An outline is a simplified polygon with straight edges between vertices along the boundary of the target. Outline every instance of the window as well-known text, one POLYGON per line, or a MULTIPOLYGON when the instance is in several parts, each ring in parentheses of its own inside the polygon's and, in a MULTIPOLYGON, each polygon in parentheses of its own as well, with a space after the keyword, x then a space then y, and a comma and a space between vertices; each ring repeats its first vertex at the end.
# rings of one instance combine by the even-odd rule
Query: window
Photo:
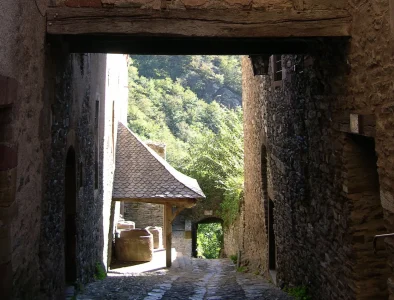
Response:
POLYGON ((280 88, 282 87, 283 75, 284 75, 282 69, 282 55, 273 55, 271 58, 272 69, 273 75, 273 79, 272 84, 274 89, 280 88))
POLYGON ((115 101, 113 101, 112 110, 112 146, 113 156, 115 160, 115 146, 114 148, 115 144, 114 142, 115 130, 115 101))
POLYGON ((273 67, 274 77, 274 81, 282 81, 283 77, 282 68, 282 56, 280 55, 273 55, 273 67))
POLYGON ((98 100, 96 101, 95 112, 95 129, 94 127, 95 135, 95 179, 94 181, 95 185, 95 189, 98 189, 99 187, 99 116, 100 104, 98 100))

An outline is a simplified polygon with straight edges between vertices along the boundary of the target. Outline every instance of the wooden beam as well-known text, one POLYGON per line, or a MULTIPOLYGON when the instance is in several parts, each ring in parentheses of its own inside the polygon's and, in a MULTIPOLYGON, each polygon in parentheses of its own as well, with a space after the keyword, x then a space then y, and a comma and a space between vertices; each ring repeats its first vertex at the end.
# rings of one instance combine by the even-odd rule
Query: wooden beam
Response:
POLYGON ((166 265, 167 267, 171 267, 172 263, 171 250, 172 252, 172 224, 171 220, 172 216, 172 205, 166 203, 165 208, 164 220, 165 224, 165 237, 166 257, 166 265))
MULTIPOLYGON (((89 35, 71 35, 61 36, 63 42, 67 44, 67 49, 72 53, 121 53, 151 55, 215 55, 219 54, 224 55, 250 55, 292 54, 311 53, 322 43, 342 43, 348 39, 347 37, 305 38, 203 38, 183 37, 179 38, 167 37, 146 37, 102 35, 89 35)), ((50 42, 59 36, 48 36, 48 42, 50 42)))
POLYGON ((177 216, 186 208, 184 207, 177 207, 177 209, 173 213, 171 217, 171 224, 177 216))
POLYGON ((55 35, 101 34, 110 35, 186 37, 211 37, 234 38, 294 37, 339 37, 350 36, 351 17, 346 10, 310 10, 306 11, 286 10, 260 11, 256 10, 244 11, 233 9, 209 10, 198 9, 184 10, 172 10, 160 11, 143 9, 123 8, 76 8, 59 7, 47 9, 47 33, 55 35))

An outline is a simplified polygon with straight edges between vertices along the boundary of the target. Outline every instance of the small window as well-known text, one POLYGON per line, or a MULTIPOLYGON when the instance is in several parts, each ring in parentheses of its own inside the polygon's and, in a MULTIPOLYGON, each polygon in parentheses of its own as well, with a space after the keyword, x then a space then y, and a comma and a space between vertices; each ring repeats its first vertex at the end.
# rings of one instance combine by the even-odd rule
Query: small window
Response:
POLYGON ((83 186, 84 177, 83 170, 83 164, 81 160, 79 163, 79 168, 78 166, 79 170, 78 169, 79 177, 79 188, 82 188, 83 186))
POLYGON ((99 101, 96 101, 95 114, 95 161, 95 166, 94 164, 95 170, 95 176, 94 181, 95 189, 98 189, 99 187, 99 119, 100 105, 99 101))
POLYGON ((274 81, 282 81, 283 77, 282 68, 282 56, 280 55, 273 55, 273 67, 274 77, 274 81))

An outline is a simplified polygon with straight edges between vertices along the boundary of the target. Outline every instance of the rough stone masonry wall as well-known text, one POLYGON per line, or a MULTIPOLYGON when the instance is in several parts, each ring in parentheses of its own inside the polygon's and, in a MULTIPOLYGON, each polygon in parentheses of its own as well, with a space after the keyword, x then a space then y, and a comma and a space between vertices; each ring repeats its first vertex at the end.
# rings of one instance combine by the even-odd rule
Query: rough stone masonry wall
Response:
POLYGON ((136 222, 135 223, 136 228, 144 228, 148 226, 157 226, 163 228, 164 212, 164 206, 159 204, 141 203, 124 203, 124 220, 136 222))
MULTIPOLYGON (((103 207, 107 201, 102 200, 102 161, 99 167, 99 187, 95 188, 95 146, 97 138, 95 131, 95 115, 96 101, 100 101, 101 110, 103 114, 105 95, 106 71, 106 56, 102 54, 74 54, 70 55, 52 46, 53 52, 48 55, 47 72, 52 75, 48 80, 48 89, 54 92, 47 99, 46 105, 51 108, 51 142, 46 159, 45 188, 45 194, 42 206, 41 231, 40 249, 41 299, 53 299, 62 297, 65 282, 64 273, 65 268, 64 261, 64 221, 65 197, 64 180, 66 156, 69 148, 73 147, 76 154, 77 174, 76 227, 77 236, 76 241, 76 254, 77 282, 85 283, 92 279, 95 271, 95 265, 107 259, 103 257, 104 236, 109 234, 103 230, 103 207)), ((103 137, 102 131, 99 136, 103 137)))
POLYGON ((249 58, 243 56, 242 63, 243 110, 244 112, 244 147, 245 151, 244 164, 245 173, 244 186, 244 209, 245 219, 243 234, 243 242, 237 242, 245 246, 241 248, 243 264, 248 265, 248 268, 253 271, 258 270, 263 273, 267 274, 267 256, 268 242, 266 232, 264 201, 266 201, 266 194, 263 193, 263 170, 261 166, 262 149, 265 138, 265 134, 263 124, 263 98, 266 94, 266 90, 264 90, 264 83, 259 76, 254 77, 249 58))
MULTIPOLYGON (((262 109, 267 126, 268 170, 273 173, 267 190, 273 189, 271 195, 275 204, 278 279, 284 282, 309 284, 318 299, 349 299, 362 298, 363 287, 373 291, 370 285, 380 289, 373 281, 364 282, 354 275, 358 269, 358 277, 374 278, 387 271, 383 252, 383 258, 371 253, 372 235, 383 231, 394 232, 393 148, 394 126, 393 118, 394 106, 391 98, 394 88, 392 82, 394 67, 392 55, 393 33, 390 27, 391 16, 388 1, 377 1, 357 2, 349 1, 348 8, 353 17, 352 38, 348 43, 317 51, 313 54, 315 62, 308 61, 305 67, 310 69, 302 75, 290 70, 287 79, 294 94, 288 91, 279 97, 273 90, 268 79, 261 78, 261 84, 266 85, 261 95, 267 100, 262 109), (337 116, 344 115, 348 117, 350 113, 370 114, 376 117, 375 150, 377 154, 381 204, 385 216, 384 225, 373 193, 351 194, 347 192, 346 177, 356 152, 349 151, 351 143, 349 135, 338 131, 337 116), (381 225, 368 223, 360 224, 359 216, 363 215, 360 203, 368 204, 373 197, 373 207, 364 206, 366 220, 375 215, 381 225), (364 269, 360 271, 360 258, 364 269)), ((391 254, 389 261, 391 276, 387 283, 393 298, 394 292, 393 267, 394 239, 385 239, 391 254)), ((291 69, 300 57, 288 57, 284 64, 291 69)), ((247 143, 261 144, 259 139, 249 140, 245 131, 246 156, 250 153, 247 143)), ((245 94, 249 93, 247 89, 257 89, 251 76, 245 94)), ((249 174, 259 174, 259 167, 250 165, 249 174)), ((245 202, 257 201, 257 198, 247 200, 250 195, 245 191, 245 202)), ((244 74, 251 67, 244 63, 244 74)), ((244 247, 256 248, 252 242, 244 247)), ((246 211, 245 219, 247 224, 249 215, 246 211)), ((250 118, 244 117, 247 125, 250 118)))
MULTIPOLYGON (((9 77, 16 85, 17 91, 10 91, 9 96, 14 95, 4 103, 0 103, 1 142, 6 141, 7 147, 0 147, 0 246, 0 290, 3 299, 34 299, 39 290, 39 275, 38 243, 40 231, 40 212, 42 193, 43 142, 45 138, 45 127, 43 116, 43 93, 44 77, 43 73, 45 29, 45 8, 44 1, 37 1, 37 6, 33 1, 15 0, 2 0, 0 4, 0 77, 9 77), (3 127, 6 119, 11 127, 3 127), (2 163, 8 164, 5 171, 2 163), (7 188, 4 192, 4 184, 7 188)), ((4 86, 0 86, 0 94, 5 93, 4 86)))
MULTIPOLYGON (((263 189, 275 204, 274 217, 274 228, 276 237, 277 277, 279 284, 286 283, 309 286, 314 296, 320 299, 384 299, 386 293, 386 280, 388 276, 387 257, 383 250, 377 257, 372 250, 372 239, 374 234, 386 232, 378 194, 373 190, 360 193, 350 191, 350 185, 343 176, 350 178, 357 181, 365 174, 356 178, 354 174, 371 172, 369 179, 373 178, 373 167, 362 165, 364 159, 357 158, 361 150, 351 148, 351 135, 336 130, 335 117, 342 112, 337 106, 346 94, 346 76, 348 69, 346 62, 346 48, 344 43, 322 44, 316 43, 312 57, 304 56, 283 56, 283 64, 285 76, 282 87, 274 88, 271 68, 271 75, 260 78, 261 97, 262 131, 266 133, 267 158, 266 173, 262 169, 265 163, 256 161, 260 166, 250 165, 251 170, 246 169, 245 196, 246 206, 260 199, 246 189, 250 174, 267 173, 267 187, 263 189)), ((261 147, 261 139, 250 138, 246 132, 245 153, 249 155, 248 144, 261 147)), ((246 230, 256 222, 249 219, 250 212, 245 209, 245 222, 246 230)), ((255 247, 256 241, 245 241, 245 249, 255 247)), ((244 59, 242 68, 251 70, 250 63, 244 59)), ((262 239, 266 238, 266 233, 258 235, 262 239)), ((252 112, 246 105, 245 113, 252 112)), ((267 265, 267 258, 261 264, 267 265)))
MULTIPOLYGON (((387 277, 386 259, 384 255, 378 257, 374 256, 371 246, 373 234, 380 234, 382 230, 368 231, 371 222, 368 217, 381 204, 374 206, 362 205, 354 208, 348 194, 343 192, 344 153, 347 142, 347 135, 332 128, 335 111, 335 100, 344 93, 344 89, 336 85, 339 80, 343 79, 343 73, 346 67, 344 51, 334 51, 345 47, 339 45, 325 46, 314 54, 312 58, 289 56, 283 56, 283 65, 285 69, 285 77, 282 88, 274 89, 271 84, 273 76, 265 79, 268 95, 265 99, 267 130, 268 167, 272 175, 272 179, 269 183, 273 190, 272 199, 275 205, 274 216, 274 228, 276 237, 278 282, 309 285, 315 297, 322 299, 367 299, 385 297, 385 281, 387 277), (355 235, 351 227, 358 211, 364 211, 364 228, 359 227, 355 235), (369 271, 363 273, 357 268, 360 264, 369 271), (363 235, 362 240, 356 238, 363 235)), ((383 227, 383 218, 380 216, 380 227, 383 227)))
MULTIPOLYGON (((352 37, 347 58, 349 71, 346 81, 347 91, 346 97, 340 98, 338 108, 342 110, 349 110, 356 112, 376 115, 376 150, 378 157, 378 168, 380 187, 380 198, 384 210, 387 232, 394 232, 394 171, 393 164, 394 142, 394 104, 392 98, 394 87, 392 79, 394 75, 394 59, 392 54, 394 38, 393 25, 394 16, 393 9, 390 5, 391 1, 379 1, 375 0, 362 3, 349 1, 349 9, 353 16, 353 24, 352 37)), ((385 239, 391 254, 389 261, 391 272, 391 276, 388 282, 390 291, 391 299, 394 299, 394 239, 385 239)))

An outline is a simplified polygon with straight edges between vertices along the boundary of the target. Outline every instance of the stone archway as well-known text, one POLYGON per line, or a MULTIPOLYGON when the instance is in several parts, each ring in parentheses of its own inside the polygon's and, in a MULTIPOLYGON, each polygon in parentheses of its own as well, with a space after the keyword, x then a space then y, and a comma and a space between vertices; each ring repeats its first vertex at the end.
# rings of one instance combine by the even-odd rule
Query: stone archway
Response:
POLYGON ((76 182, 77 178, 76 173, 76 160, 74 148, 70 147, 67 153, 65 175, 65 203, 64 201, 65 209, 64 217, 65 239, 65 246, 64 250, 65 260, 65 279, 66 283, 74 283, 77 278, 76 253, 76 206, 76 182))
MULTIPOLYGON (((197 257, 197 236, 199 225, 201 224, 220 223, 223 229, 223 221, 221 218, 215 217, 207 217, 192 224, 192 257, 197 257)), ((222 252, 224 245, 224 240, 221 241, 222 245, 222 252)))

